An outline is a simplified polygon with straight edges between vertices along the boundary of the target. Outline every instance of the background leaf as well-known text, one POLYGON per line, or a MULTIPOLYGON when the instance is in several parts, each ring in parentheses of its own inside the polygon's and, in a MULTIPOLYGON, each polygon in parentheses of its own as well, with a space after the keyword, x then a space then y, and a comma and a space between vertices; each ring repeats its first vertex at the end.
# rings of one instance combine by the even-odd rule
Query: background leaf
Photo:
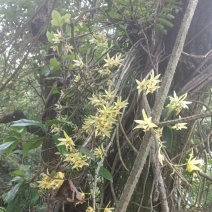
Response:
POLYGON ((31 126, 37 126, 41 128, 46 132, 46 128, 45 125, 38 121, 31 120, 25 119, 19 119, 21 120, 11 122, 11 126, 13 127, 14 126, 24 126, 22 127, 31 126))
POLYGON ((99 171, 99 175, 108 180, 112 182, 113 181, 113 177, 112 174, 108 171, 109 170, 103 167, 101 167, 99 171))
POLYGON ((24 156, 28 155, 28 151, 32 149, 34 149, 40 147, 43 142, 43 139, 39 139, 33 142, 28 142, 23 145, 23 152, 24 156))
POLYGON ((12 188, 7 194, 6 198, 6 202, 8 202, 12 201, 15 197, 17 193, 18 192, 20 187, 23 183, 24 182, 20 182, 13 187, 12 188))
POLYGON ((0 152, 5 150, 9 148, 10 146, 16 142, 17 141, 9 141, 11 142, 7 142, 0 145, 0 152))
POLYGON ((81 146, 79 150, 80 150, 80 152, 91 158, 93 160, 95 160, 95 157, 91 151, 88 151, 90 150, 86 148, 81 146))
POLYGON ((52 17, 51 24, 54 26, 59 26, 57 27, 61 26, 62 21, 62 17, 61 17, 60 13, 55 10, 53 10, 52 13, 52 17))

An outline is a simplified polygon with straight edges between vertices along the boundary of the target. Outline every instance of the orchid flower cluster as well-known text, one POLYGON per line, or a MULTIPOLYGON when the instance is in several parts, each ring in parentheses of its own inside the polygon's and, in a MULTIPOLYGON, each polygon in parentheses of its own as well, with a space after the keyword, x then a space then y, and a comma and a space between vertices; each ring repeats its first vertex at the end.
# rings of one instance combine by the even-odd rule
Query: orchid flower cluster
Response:
POLYGON ((100 95, 98 96, 94 95, 89 99, 91 100, 91 104, 97 107, 97 111, 95 115, 91 115, 86 118, 84 122, 84 124, 82 128, 86 133, 90 133, 94 132, 95 136, 95 137, 100 136, 105 137, 109 137, 114 125, 117 123, 117 118, 116 120, 117 115, 121 114, 121 109, 126 108, 128 103, 126 101, 122 101, 121 97, 117 97, 117 99, 114 103, 110 103, 110 102, 114 97, 115 99, 115 95, 109 90, 110 91, 105 91, 105 95, 100 95))
MULTIPOLYGON (((115 209, 113 208, 109 208, 110 201, 105 208, 99 208, 102 209, 105 211, 103 212, 111 212, 115 209)), ((93 208, 90 206, 86 209, 86 212, 95 212, 93 208)))
MULTIPOLYGON (((152 122, 152 117, 147 117, 147 115, 144 109, 142 109, 142 112, 143 120, 134 120, 138 125, 133 129, 142 128, 145 132, 150 131, 151 128, 158 128, 153 130, 156 138, 157 139, 159 144, 158 153, 158 159, 161 165, 163 165, 163 161, 165 160, 165 156, 162 152, 163 143, 161 140, 163 128, 159 128, 156 124, 152 122)), ((145 94, 152 93, 160 87, 156 84, 160 82, 159 78, 160 76, 161 75, 154 76, 154 72, 155 71, 151 70, 149 79, 145 79, 141 82, 138 80, 136 80, 138 92, 139 95, 142 91, 145 91, 145 94)), ((188 108, 188 106, 187 105, 193 103, 185 100, 187 96, 187 93, 183 94, 182 96, 178 97, 174 90, 174 95, 173 97, 169 96, 170 102, 167 106, 168 110, 167 117, 174 111, 176 111, 176 116, 180 113, 183 108, 188 108)), ((195 165, 203 163, 202 162, 202 160, 196 160, 194 157, 192 160, 193 154, 193 152, 192 152, 186 164, 187 170, 189 172, 200 170, 200 168, 195 165)), ((187 129, 187 123, 178 123, 173 126, 170 128, 177 130, 187 129)), ((181 119, 181 116, 179 116, 179 119, 181 119)))
POLYGON ((138 92, 139 96, 142 91, 146 91, 146 96, 149 93, 153 93, 155 91, 159 88, 161 87, 157 85, 157 84, 162 81, 160 79, 159 81, 160 74, 156 76, 154 76, 154 72, 153 68, 150 72, 150 78, 148 80, 144 79, 144 80, 140 82, 139 80, 136 80, 138 92))
POLYGON ((94 49, 95 48, 96 49, 103 48, 103 51, 104 49, 103 54, 108 48, 108 40, 107 38, 104 34, 100 33, 96 33, 98 34, 94 34, 90 40, 90 43, 95 45, 94 49))
POLYGON ((38 188, 41 189, 47 189, 47 190, 59 188, 63 183, 64 181, 64 173, 60 172, 57 172, 53 177, 50 175, 48 170, 47 169, 47 174, 43 173, 42 174, 41 173, 42 177, 41 181, 38 181, 38 188))
POLYGON ((168 108, 167 118, 173 111, 176 111, 176 115, 178 115, 181 111, 183 108, 187 108, 188 110, 188 106, 186 105, 193 103, 189 101, 185 101, 186 97, 187 97, 187 93, 186 93, 179 97, 177 96, 175 90, 174 93, 173 97, 169 96, 170 102, 166 107, 168 108))
POLYGON ((62 141, 56 146, 60 146, 62 145, 66 147, 66 149, 67 153, 64 156, 64 160, 62 161, 70 163, 72 165, 72 169, 76 169, 78 170, 82 168, 83 166, 87 166, 89 165, 87 161, 88 160, 87 156, 82 154, 79 150, 75 148, 75 144, 71 137, 70 138, 64 130, 64 137, 66 138, 60 138, 57 140, 62 141))

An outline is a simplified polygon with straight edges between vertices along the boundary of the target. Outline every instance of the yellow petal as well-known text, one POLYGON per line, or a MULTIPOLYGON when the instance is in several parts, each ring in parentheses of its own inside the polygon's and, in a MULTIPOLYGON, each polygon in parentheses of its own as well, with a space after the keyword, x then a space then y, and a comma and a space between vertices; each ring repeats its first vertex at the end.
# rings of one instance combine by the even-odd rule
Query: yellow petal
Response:
POLYGON ((144 109, 142 109, 142 114, 145 122, 149 121, 148 120, 147 116, 144 109))
POLYGON ((190 172, 195 171, 199 171, 200 169, 200 168, 193 164, 189 163, 187 165, 187 171, 190 172))
POLYGON ((64 135, 67 140, 69 140, 70 139, 66 132, 64 130, 64 135))

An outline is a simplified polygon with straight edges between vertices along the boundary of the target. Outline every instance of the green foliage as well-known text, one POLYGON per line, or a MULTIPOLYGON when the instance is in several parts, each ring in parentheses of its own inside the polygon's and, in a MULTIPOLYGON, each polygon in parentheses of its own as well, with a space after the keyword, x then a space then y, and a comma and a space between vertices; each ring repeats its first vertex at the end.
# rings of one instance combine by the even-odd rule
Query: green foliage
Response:
POLYGON ((113 182, 113 179, 112 174, 108 171, 109 170, 103 167, 101 167, 99 171, 99 175, 108 180, 112 182, 113 182))
POLYGON ((165 141, 166 143, 166 147, 168 151, 168 152, 172 152, 173 148, 172 150, 173 146, 173 129, 169 128, 171 127, 165 126, 163 129, 162 141, 165 141))
POLYGON ((52 17, 51 24, 54 26, 58 27, 62 27, 64 23, 68 23, 70 22, 71 14, 66 14, 63 16, 61 16, 59 12, 55 10, 53 10, 52 13, 52 17))
POLYGON ((11 126, 14 127, 20 127, 33 126, 37 126, 43 129, 45 129, 44 125, 38 121, 23 119, 19 119, 21 120, 11 122, 11 126))
MULTIPOLYGON (((0 56, 1 80, 3 85, 8 81, 2 89, 1 96, 1 113, 4 114, 18 108, 22 108, 26 117, 16 121, 12 121, 9 126, 1 126, 1 133, 0 153, 3 166, 4 178, 0 183, 8 185, 3 194, 8 211, 47 211, 41 197, 46 201, 48 192, 42 191, 37 182, 47 181, 57 173, 65 175, 65 179, 75 179, 74 185, 78 190, 84 187, 80 183, 86 179, 91 192, 86 199, 95 199, 97 208, 102 208, 101 203, 108 205, 102 197, 109 198, 107 186, 108 181, 113 182, 115 194, 120 195, 128 172, 115 172, 128 161, 127 168, 132 167, 134 156, 130 148, 130 144, 139 147, 142 139, 137 139, 143 136, 143 131, 134 133, 134 119, 142 119, 139 112, 141 108, 140 99, 142 90, 135 92, 135 80, 141 84, 140 78, 147 77, 149 93, 153 93, 159 86, 154 83, 154 70, 152 70, 153 77, 143 76, 149 70, 143 70, 145 65, 159 67, 157 71, 162 75, 164 70, 160 70, 159 62, 154 65, 156 57, 147 52, 158 42, 154 35, 162 35, 167 33, 173 26, 175 16, 181 9, 180 1, 166 0, 134 1, 126 0, 100 1, 100 9, 85 11, 93 6, 90 1, 62 1, 53 9, 51 3, 46 5, 53 10, 51 14, 43 14, 47 24, 41 31, 41 37, 33 36, 24 24, 31 19, 32 9, 40 5, 42 1, 29 1, 25 0, 17 1, 9 1, 0 1, 0 10, 2 19, 1 28, 3 44, 0 49, 6 49, 5 54, 0 56), (58 164, 50 165, 44 161, 41 168, 41 153, 57 149, 51 162, 61 160, 58 164), (131 47, 137 45, 137 41, 141 42, 139 47, 130 52, 131 47), (20 30, 16 27, 24 26, 19 36, 15 33, 20 30), (134 50, 138 51, 139 55, 134 58, 134 50), (24 58, 30 45, 30 54, 24 58), (140 46, 147 51, 140 53, 140 46), (47 39, 41 41, 42 36, 46 35, 47 39), (146 64, 149 59, 154 64, 146 64), (125 74, 129 67, 130 72, 125 74)), ((162 139, 160 131, 154 130, 159 147, 156 153, 161 166, 166 171, 166 162, 182 179, 191 180, 191 176, 184 174, 183 168, 187 162, 176 164, 168 156, 173 154, 174 141, 178 142, 176 130, 166 125, 162 130, 162 139)), ((180 195, 185 197, 181 206, 184 210, 188 204, 194 208, 197 197, 197 192, 200 179, 193 180, 193 189, 187 189, 180 195)), ((144 121, 138 120, 142 126, 157 126, 151 122, 151 117, 145 113, 144 121)), ((208 205, 212 195, 203 192, 202 198, 208 205)), ((168 109, 164 108, 161 120, 168 119, 170 115, 168 109)), ((197 131, 192 140, 197 146, 201 140, 197 131)), ((210 129, 208 120, 204 120, 202 124, 207 133, 210 129)), ((151 108, 154 94, 149 94, 146 96, 151 108)), ((207 171, 211 172, 211 160, 209 159, 207 167, 203 166, 207 171)), ((145 184, 142 192, 145 196, 146 189, 152 190, 145 184)), ((183 189, 184 184, 178 179, 177 185, 183 189)), ((177 200, 178 196, 173 189, 173 201, 177 200)), ((35 14, 33 21, 37 18, 39 14, 35 14)), ((208 182, 201 188, 206 189, 208 182)))

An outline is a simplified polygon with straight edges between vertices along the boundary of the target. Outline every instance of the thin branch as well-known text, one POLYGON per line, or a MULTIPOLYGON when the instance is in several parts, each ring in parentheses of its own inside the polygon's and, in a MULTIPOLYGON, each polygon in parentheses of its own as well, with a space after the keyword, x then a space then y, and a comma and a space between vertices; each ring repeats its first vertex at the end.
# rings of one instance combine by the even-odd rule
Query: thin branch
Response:
POLYGON ((116 141, 118 152, 119 158, 124 168, 128 171, 129 171, 129 170, 125 164, 122 158, 120 146, 119 141, 119 133, 117 128, 116 133, 116 141))
POLYGON ((131 148, 137 155, 138 152, 136 148, 135 148, 129 139, 123 127, 121 122, 120 117, 118 117, 119 125, 122 132, 128 144, 131 148))
POLYGON ((191 121, 194 121, 198 119, 201 119, 212 116, 212 112, 209 113, 199 114, 191 116, 185 117, 180 119, 165 121, 166 122, 161 122, 157 123, 157 126, 161 127, 169 125, 173 125, 179 123, 183 123, 191 121))
POLYGON ((212 176, 202 172, 199 172, 199 175, 205 178, 211 182, 212 182, 212 176))

